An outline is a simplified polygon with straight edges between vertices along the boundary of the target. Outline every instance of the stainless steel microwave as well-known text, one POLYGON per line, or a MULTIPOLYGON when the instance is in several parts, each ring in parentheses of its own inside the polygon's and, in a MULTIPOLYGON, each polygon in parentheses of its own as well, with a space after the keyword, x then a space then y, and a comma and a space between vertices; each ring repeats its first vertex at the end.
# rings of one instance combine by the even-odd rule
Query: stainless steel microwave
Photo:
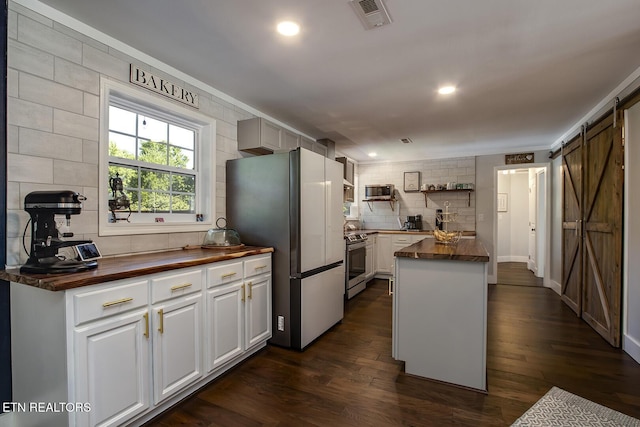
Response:
POLYGON ((384 184, 382 185, 365 185, 365 199, 382 199, 389 200, 393 198, 394 194, 394 184, 384 184))

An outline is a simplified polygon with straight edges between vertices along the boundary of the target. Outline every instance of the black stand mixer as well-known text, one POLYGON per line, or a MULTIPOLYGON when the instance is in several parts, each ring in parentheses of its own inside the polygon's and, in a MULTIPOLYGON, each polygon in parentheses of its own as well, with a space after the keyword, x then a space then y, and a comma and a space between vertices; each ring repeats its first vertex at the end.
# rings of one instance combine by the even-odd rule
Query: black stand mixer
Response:
POLYGON ((80 214, 83 200, 87 200, 83 195, 70 191, 36 191, 28 194, 25 198, 24 207, 31 217, 31 242, 28 261, 19 270, 24 273, 66 273, 82 271, 97 267, 97 261, 80 261, 76 259, 68 259, 58 256, 58 249, 92 242, 85 240, 63 240, 59 237, 72 237, 74 233, 65 233, 61 236, 56 226, 55 215, 65 215, 68 226, 70 222, 70 216, 80 214))

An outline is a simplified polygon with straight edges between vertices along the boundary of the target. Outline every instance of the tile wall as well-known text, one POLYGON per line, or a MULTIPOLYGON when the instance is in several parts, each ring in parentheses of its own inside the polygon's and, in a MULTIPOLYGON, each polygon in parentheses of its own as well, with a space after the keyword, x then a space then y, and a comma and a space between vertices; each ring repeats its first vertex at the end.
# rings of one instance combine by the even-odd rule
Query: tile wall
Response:
POLYGON ((424 193, 418 192, 403 192, 404 172, 420 172, 420 184, 445 184, 449 182, 475 184, 475 157, 463 157, 446 159, 405 162, 358 164, 358 203, 361 223, 365 229, 400 229, 398 218, 403 224, 407 217, 421 214, 423 218, 423 229, 433 229, 435 225, 435 219, 436 209, 443 209, 446 201, 450 202, 450 211, 458 213, 456 226, 465 231, 476 231, 475 210, 475 192, 456 192, 429 194, 426 205, 424 193), (396 191, 396 202, 392 207, 390 203, 384 202, 373 202, 369 203, 362 201, 364 194, 364 187, 369 184, 394 184, 396 191))
POLYGON ((173 233, 150 235, 98 237, 97 186, 107 184, 98 182, 98 158, 100 78, 104 77, 126 83, 129 79, 129 65, 133 63, 198 93, 200 98, 200 113, 215 118, 217 131, 216 172, 216 216, 224 216, 225 202, 225 161, 240 156, 237 150, 237 121, 254 116, 239 106, 218 97, 204 87, 193 87, 175 76, 154 67, 111 46, 89 37, 14 2, 9 2, 8 33, 8 75, 7 92, 8 128, 7 263, 8 267, 23 263, 27 257, 23 247, 23 235, 29 216, 23 209, 24 195, 37 190, 72 190, 87 196, 82 213, 71 217, 71 228, 77 239, 91 239, 97 242, 104 255, 114 255, 175 248, 201 243, 203 233, 173 233))

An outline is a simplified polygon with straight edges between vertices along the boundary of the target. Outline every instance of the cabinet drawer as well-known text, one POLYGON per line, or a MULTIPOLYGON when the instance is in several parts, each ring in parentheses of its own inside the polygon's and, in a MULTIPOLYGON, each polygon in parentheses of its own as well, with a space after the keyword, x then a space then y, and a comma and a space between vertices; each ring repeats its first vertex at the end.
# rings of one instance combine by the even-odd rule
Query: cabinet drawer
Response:
POLYGON ((263 257, 259 257, 247 260, 244 264, 244 277, 248 277, 259 274, 267 273, 271 271, 271 256, 265 256, 263 257))
POLYGON ((242 261, 232 261, 234 262, 218 263, 214 266, 207 269, 207 287, 211 287, 223 284, 234 282, 243 278, 243 265, 242 261))
POLYGON ((174 274, 164 275, 151 279, 151 287, 152 303, 183 295, 201 291, 202 287, 202 269, 197 269, 188 271, 181 271, 174 274))
POLYGON ((148 305, 148 280, 142 280, 122 284, 105 287, 98 290, 83 292, 76 294, 73 298, 75 325, 96 319, 113 315, 148 305))

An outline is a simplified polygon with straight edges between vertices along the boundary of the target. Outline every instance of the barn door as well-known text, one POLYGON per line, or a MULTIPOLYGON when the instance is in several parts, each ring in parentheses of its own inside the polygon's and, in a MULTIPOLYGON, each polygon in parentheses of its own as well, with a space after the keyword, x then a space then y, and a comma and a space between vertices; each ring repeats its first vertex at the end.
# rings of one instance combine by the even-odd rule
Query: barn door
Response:
POLYGON ((583 145, 582 136, 579 135, 567 144, 562 151, 563 204, 562 251, 562 282, 561 291, 562 299, 577 315, 581 315, 582 307, 582 247, 580 234, 581 230, 580 224, 583 180, 582 175, 582 149, 583 145))
POLYGON ((589 324, 612 345, 618 347, 620 343, 622 260, 623 188, 623 169, 622 122, 613 128, 613 117, 609 115, 607 119, 587 131, 585 150, 583 216, 583 250, 584 264, 582 318, 589 324))
POLYGON ((618 347, 620 342, 622 263, 623 164, 622 127, 620 122, 613 128, 613 117, 610 116, 570 142, 563 150, 563 255, 562 300, 612 345, 618 347))

